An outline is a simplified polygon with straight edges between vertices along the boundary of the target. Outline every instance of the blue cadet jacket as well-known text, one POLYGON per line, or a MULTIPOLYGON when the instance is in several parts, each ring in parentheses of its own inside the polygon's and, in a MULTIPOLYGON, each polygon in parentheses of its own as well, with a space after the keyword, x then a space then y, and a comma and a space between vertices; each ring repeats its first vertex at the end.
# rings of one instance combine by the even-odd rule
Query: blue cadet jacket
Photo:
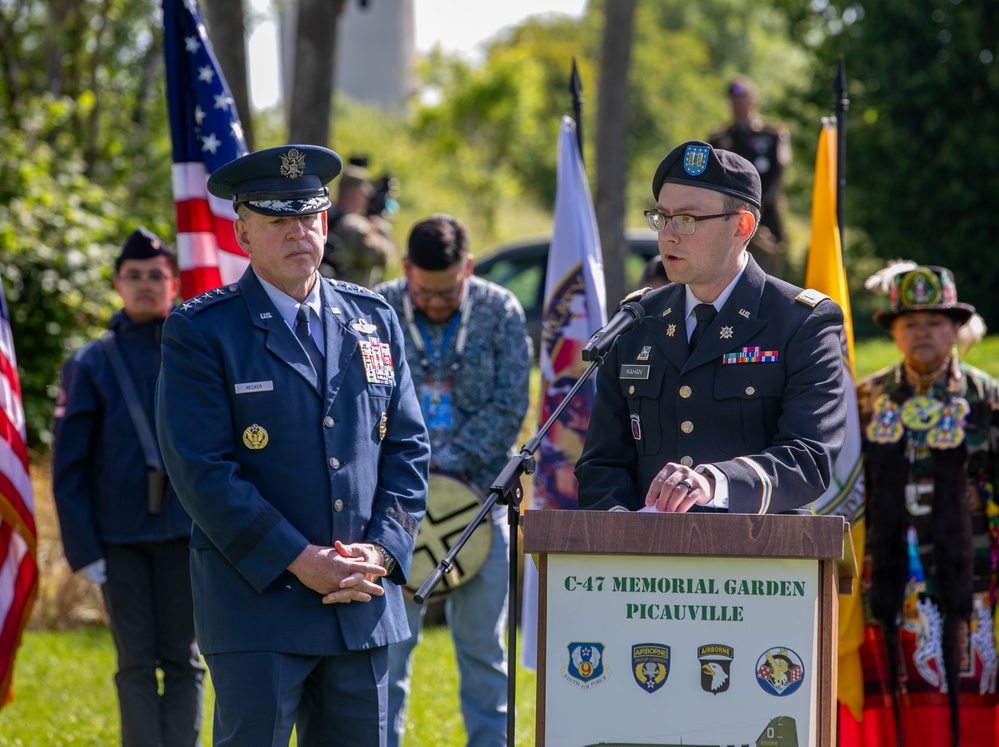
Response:
POLYGON ((425 510, 429 441, 404 354, 402 333, 393 309, 368 290, 321 278, 326 370, 318 379, 306 353, 265 292, 253 269, 248 268, 239 282, 190 299, 171 314, 163 329, 163 363, 157 401, 157 425, 168 473, 195 524, 192 540, 192 573, 197 637, 203 652, 272 651, 310 655, 329 655, 387 645, 410 635, 400 587, 408 576, 415 537, 425 510), (330 547, 335 540, 381 544, 398 562, 391 575, 381 581, 386 593, 366 603, 323 605, 321 595, 305 586, 286 568, 310 543, 330 547))
POLYGON ((597 391, 584 448, 575 470, 579 482, 579 503, 581 508, 608 509, 619 506, 632 510, 642 508, 651 481, 668 461, 694 467, 710 463, 728 477, 730 513, 778 513, 805 506, 820 496, 830 484, 833 462, 845 441, 846 407, 841 341, 843 315, 839 306, 819 292, 802 290, 765 274, 751 256, 746 270, 692 354, 688 350, 685 321, 685 286, 673 283, 645 294, 641 301, 647 315, 636 329, 622 336, 606 358, 597 376, 597 391))
MULTIPOLYGON (((148 510, 147 473, 143 451, 125 401, 104 349, 99 339, 83 346, 65 362, 56 410, 53 470, 53 488, 65 553, 71 568, 75 571, 104 557, 101 543, 118 544, 172 540, 191 536, 191 520, 171 488, 167 494, 163 512, 155 515, 148 510)), ((151 427, 154 421, 154 392, 160 365, 160 337, 163 320, 135 323, 120 311, 111 319, 110 328, 151 427)))

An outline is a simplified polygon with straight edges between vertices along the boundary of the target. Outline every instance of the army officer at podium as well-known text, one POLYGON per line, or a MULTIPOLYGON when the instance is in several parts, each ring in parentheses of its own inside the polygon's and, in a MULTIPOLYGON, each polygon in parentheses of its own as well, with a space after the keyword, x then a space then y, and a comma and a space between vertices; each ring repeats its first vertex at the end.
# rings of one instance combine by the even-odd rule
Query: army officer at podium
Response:
POLYGON ((239 281, 199 295, 182 304, 165 322, 157 411, 160 442, 171 482, 194 521, 191 556, 196 635, 210 670, 216 695, 213 735, 215 745, 287 745, 294 725, 301 746, 385 745, 387 700, 387 647, 410 636, 400 585, 406 581, 418 526, 425 509, 429 440, 405 359, 402 332, 393 308, 368 290, 319 277, 318 271, 327 231, 328 184, 340 171, 340 158, 330 150, 312 146, 285 146, 251 153, 215 170, 207 186, 214 196, 233 201, 236 208, 235 236, 251 263, 239 281))
POLYGON ((605 359, 597 377, 597 391, 583 451, 576 467, 580 508, 635 511, 646 507, 659 511, 722 510, 743 513, 776 513, 805 506, 821 495, 831 483, 832 464, 844 441, 846 412, 841 344, 843 315, 839 306, 819 292, 798 288, 764 273, 746 249, 759 223, 761 183, 754 165, 738 155, 695 140, 677 146, 661 161, 652 183, 656 208, 645 212, 651 228, 657 231, 659 251, 670 283, 641 297, 646 316, 637 328, 622 335, 605 359))

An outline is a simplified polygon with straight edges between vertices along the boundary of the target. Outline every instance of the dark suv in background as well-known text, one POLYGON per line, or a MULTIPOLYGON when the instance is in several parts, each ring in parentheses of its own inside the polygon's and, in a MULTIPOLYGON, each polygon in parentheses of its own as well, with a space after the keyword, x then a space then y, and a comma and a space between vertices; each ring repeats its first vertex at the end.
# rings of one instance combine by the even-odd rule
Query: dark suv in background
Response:
MULTIPOLYGON (((528 329, 534 343, 534 355, 539 355, 540 335, 549 247, 549 237, 506 244, 491 250, 489 256, 475 263, 475 275, 497 283, 513 292, 524 308, 528 329)), ((642 270, 649 259, 658 255, 656 235, 645 229, 625 232, 630 249, 625 268, 626 290, 630 291, 638 288, 642 270)))

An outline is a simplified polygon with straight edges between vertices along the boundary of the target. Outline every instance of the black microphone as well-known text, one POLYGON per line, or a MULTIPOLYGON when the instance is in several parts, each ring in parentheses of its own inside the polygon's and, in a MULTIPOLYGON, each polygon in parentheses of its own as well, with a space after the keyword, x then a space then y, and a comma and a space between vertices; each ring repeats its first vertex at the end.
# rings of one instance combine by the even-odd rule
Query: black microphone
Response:
POLYGON ((587 362, 595 360, 601 360, 614 344, 619 336, 637 327, 645 317, 645 308, 635 300, 621 305, 616 313, 606 325, 592 336, 581 351, 582 361, 587 362))

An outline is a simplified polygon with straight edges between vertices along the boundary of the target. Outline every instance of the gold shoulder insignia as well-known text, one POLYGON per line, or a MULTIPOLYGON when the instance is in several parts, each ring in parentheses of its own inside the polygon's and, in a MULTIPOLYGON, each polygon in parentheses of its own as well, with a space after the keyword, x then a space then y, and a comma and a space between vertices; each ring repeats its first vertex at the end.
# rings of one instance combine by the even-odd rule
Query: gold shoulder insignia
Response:
POLYGON ((795 299, 795 301, 806 305, 813 308, 823 300, 828 299, 829 296, 813 289, 806 289, 801 291, 795 299))
POLYGON ((634 291, 630 293, 623 299, 622 303, 626 303, 635 300, 640 300, 646 293, 653 289, 650 287, 645 287, 634 291))

